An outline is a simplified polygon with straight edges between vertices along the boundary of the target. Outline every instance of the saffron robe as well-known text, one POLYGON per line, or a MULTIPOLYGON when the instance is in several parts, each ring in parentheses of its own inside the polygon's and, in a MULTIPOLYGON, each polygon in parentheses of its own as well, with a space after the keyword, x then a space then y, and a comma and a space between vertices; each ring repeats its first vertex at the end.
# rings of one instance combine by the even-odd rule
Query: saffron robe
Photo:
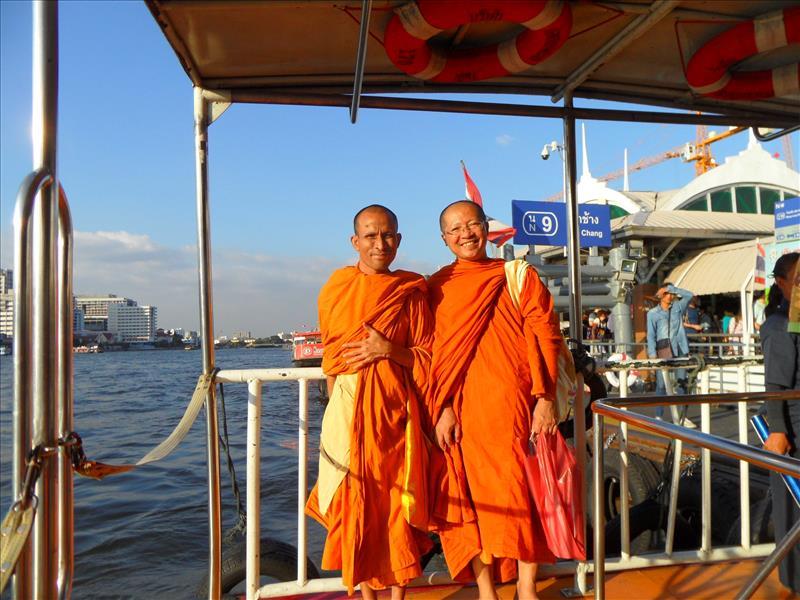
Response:
POLYGON ((451 404, 462 430, 461 441, 444 452, 434 448, 431 457, 432 526, 438 530, 451 576, 457 581, 469 581, 474 577, 469 563, 476 555, 493 564, 493 577, 500 582, 516 578, 517 560, 529 562, 554 562, 555 558, 547 547, 539 518, 528 491, 523 463, 532 426, 532 412, 536 395, 554 398, 558 371, 558 357, 563 341, 552 298, 532 267, 525 269, 517 309, 507 288, 504 260, 487 259, 480 261, 458 261, 441 269, 428 280, 429 296, 435 323, 433 358, 427 404, 431 427, 437 422, 444 407, 451 404))
POLYGON ((427 465, 429 446, 422 433, 421 416, 429 369, 432 340, 432 318, 428 309, 425 280, 419 275, 404 271, 367 275, 354 266, 336 270, 321 291, 318 303, 320 328, 324 345, 322 371, 338 378, 323 421, 319 479, 310 496, 305 511, 328 529, 321 568, 342 571, 343 582, 352 595, 354 586, 364 581, 374 590, 405 583, 421 574, 419 557, 430 549, 431 543, 424 531, 428 522, 427 465), (357 371, 346 365, 344 344, 366 338, 363 323, 369 324, 392 342, 410 349, 414 358, 413 367, 405 368, 390 359, 379 360, 357 371))

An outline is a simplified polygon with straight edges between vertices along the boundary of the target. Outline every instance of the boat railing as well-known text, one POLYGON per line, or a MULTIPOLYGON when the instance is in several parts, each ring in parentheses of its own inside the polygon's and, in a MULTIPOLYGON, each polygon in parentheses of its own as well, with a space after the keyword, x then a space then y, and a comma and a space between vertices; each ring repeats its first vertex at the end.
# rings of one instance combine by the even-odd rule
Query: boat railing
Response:
MULTIPOLYGON (((622 553, 618 560, 610 561, 605 558, 605 527, 594 527, 594 584, 595 598, 604 599, 605 571, 611 566, 616 570, 683 562, 706 562, 749 557, 767 557, 761 567, 736 598, 741 599, 749 598, 790 549, 800 541, 800 523, 796 524, 777 545, 769 544, 750 545, 749 464, 794 477, 800 477, 800 460, 776 454, 747 445, 747 403, 755 401, 782 401, 797 397, 795 392, 779 392, 653 396, 622 397, 595 402, 593 406, 593 457, 592 474, 595 481, 604 481, 605 418, 620 422, 621 508, 622 553), (675 444, 665 552, 635 559, 630 554, 630 519, 628 493, 628 473, 627 430, 629 425, 674 440, 675 444), (713 548, 711 534, 711 451, 740 460, 741 541, 739 546, 713 548), (680 459, 684 442, 701 448, 701 545, 698 551, 673 552, 679 483, 681 472, 680 459), (636 407, 700 405, 701 417, 700 432, 659 420, 628 410, 636 407), (711 434, 710 404, 735 404, 739 407, 739 442, 711 434)), ((595 494, 593 500, 594 524, 602 524, 605 518, 601 495, 595 494)))
MULTIPOLYGON (((677 493, 683 442, 687 440, 707 439, 731 452, 732 444, 739 450, 741 482, 749 482, 749 471, 747 447, 747 401, 771 398, 776 394, 744 393, 748 386, 747 369, 760 363, 763 357, 713 357, 699 366, 696 356, 678 359, 608 362, 603 365, 604 369, 617 371, 620 383, 620 399, 613 401, 607 399, 599 406, 602 411, 614 411, 614 419, 620 417, 621 499, 622 552, 620 556, 605 560, 604 570, 621 570, 676 563, 709 562, 735 558, 766 557, 774 550, 774 543, 750 545, 749 484, 739 486, 742 520, 741 545, 716 548, 711 547, 710 457, 704 449, 701 454, 702 482, 702 545, 697 551, 673 551, 677 493), (628 423, 639 424, 647 422, 645 430, 664 434, 676 440, 665 551, 638 556, 631 555, 630 534, 630 501, 628 495, 628 423), (697 378, 701 395, 674 396, 670 387, 667 396, 628 397, 627 375, 631 369, 659 369, 668 370, 702 366, 697 378), (660 405, 701 404, 701 429, 687 439, 687 429, 626 411, 629 406, 655 406, 660 405), (727 403, 738 402, 739 444, 710 435, 710 403, 727 403), (710 370, 720 365, 735 365, 739 374, 738 383, 741 392, 734 394, 708 394, 710 370)), ((308 580, 307 573, 308 546, 305 510, 308 490, 308 382, 325 379, 321 368, 220 370, 215 381, 222 383, 246 383, 248 388, 247 433, 247 472, 246 599, 265 598, 289 594, 330 592, 345 590, 339 577, 308 580), (261 468, 260 442, 262 398, 264 383, 298 381, 297 580, 260 585, 260 490, 261 468)), ((554 565, 542 565, 540 576, 575 575, 575 592, 587 593, 586 576, 598 567, 586 562, 561 561, 554 565)), ((442 584, 452 582, 445 572, 427 573, 411 585, 442 584)), ((586 447, 582 423, 576 423, 576 448, 586 447)), ((763 451, 756 450, 760 465, 771 464, 763 451)), ((594 418, 610 416, 609 412, 597 413, 594 418)), ((595 494, 594 503, 599 502, 603 494, 595 494)), ((603 433, 594 437, 603 442, 603 433)), ((590 474, 598 475, 596 466, 590 474)), ((579 464, 588 465, 587 461, 579 460, 579 464)))

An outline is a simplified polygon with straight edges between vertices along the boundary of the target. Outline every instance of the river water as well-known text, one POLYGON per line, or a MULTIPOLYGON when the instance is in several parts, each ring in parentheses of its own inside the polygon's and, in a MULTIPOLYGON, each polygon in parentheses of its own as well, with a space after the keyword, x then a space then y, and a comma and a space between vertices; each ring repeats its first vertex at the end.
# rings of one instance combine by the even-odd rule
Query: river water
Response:
MULTIPOLYGON (((208 551, 205 414, 203 410, 183 443, 167 459, 100 481, 75 477, 75 569, 74 598, 193 598, 206 571, 208 551)), ((74 355, 75 429, 82 437, 88 458, 113 464, 135 462, 167 436, 180 419, 194 389, 201 367, 200 351, 157 350, 74 355)), ((296 545, 298 394, 296 382, 266 384, 263 392, 261 507, 262 534, 296 545)), ((13 357, 0 356, 0 506, 4 515, 11 502, 11 418, 13 357)), ((225 384, 224 391, 231 450, 244 503, 247 393, 245 384, 225 384)), ((224 369, 290 367, 290 350, 267 348, 262 349, 224 349, 217 352, 217 365, 224 369)), ((309 486, 315 481, 318 455, 317 447, 323 410, 314 386, 310 386, 309 417, 309 486)), ((222 452, 223 533, 235 524, 237 515, 225 458, 222 452)), ((325 530, 308 518, 310 558, 319 566, 325 530)))

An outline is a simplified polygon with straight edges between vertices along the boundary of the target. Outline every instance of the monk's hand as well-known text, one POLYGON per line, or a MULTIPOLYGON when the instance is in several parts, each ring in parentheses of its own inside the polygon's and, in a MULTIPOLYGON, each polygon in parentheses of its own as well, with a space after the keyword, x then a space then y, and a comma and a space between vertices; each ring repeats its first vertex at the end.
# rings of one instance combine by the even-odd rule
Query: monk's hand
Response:
POLYGON ((777 454, 781 455, 785 454, 792 448, 787 435, 781 432, 774 432, 769 434, 763 446, 764 449, 777 454))
POLYGON ((343 344, 343 348, 348 350, 342 355, 349 367, 358 370, 376 361, 389 358, 392 350, 392 344, 388 339, 375 329, 365 322, 363 326, 366 333, 366 338, 359 341, 343 344))
POLYGON ((537 396, 533 412, 533 422, 531 435, 534 437, 542 433, 554 433, 557 429, 557 424, 555 402, 547 397, 543 396, 537 396))
POLYGON ((461 437, 461 427, 458 423, 454 411, 450 405, 443 409, 435 428, 435 435, 438 446, 444 451, 452 445, 460 441, 461 437))

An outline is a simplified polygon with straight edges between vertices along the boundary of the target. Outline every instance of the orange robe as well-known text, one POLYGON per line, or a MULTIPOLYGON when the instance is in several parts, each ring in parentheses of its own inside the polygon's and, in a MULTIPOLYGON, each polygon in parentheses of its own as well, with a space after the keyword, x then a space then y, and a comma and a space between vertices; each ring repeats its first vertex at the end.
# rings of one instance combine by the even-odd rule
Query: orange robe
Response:
POLYGON ((430 422, 436 424, 444 406, 451 403, 462 430, 462 442, 444 452, 434 449, 431 459, 432 524, 439 532, 451 576, 459 582, 473 579, 470 560, 479 554, 486 562, 492 557, 494 579, 502 582, 516 578, 516 559, 532 562, 554 562, 555 558, 546 546, 538 515, 529 495, 523 464, 532 425, 532 412, 535 395, 554 397, 559 348, 563 342, 551 296, 533 269, 528 269, 520 293, 520 306, 517 310, 507 289, 503 260, 488 259, 476 262, 458 261, 436 272, 428 281, 430 302, 435 321, 433 357, 427 401, 430 422))
POLYGON ((425 280, 418 274, 402 271, 385 274, 364 275, 357 267, 346 267, 335 272, 322 289, 318 302, 320 327, 324 344, 323 371, 329 376, 355 372, 344 361, 342 344, 365 339, 364 322, 369 324, 394 343, 410 349, 414 356, 413 368, 405 368, 390 360, 378 360, 357 372, 351 429, 338 434, 350 436, 350 458, 347 472, 323 514, 317 485, 312 491, 305 512, 320 522, 328 530, 321 567, 327 570, 342 570, 343 581, 351 595, 355 585, 364 582, 375 589, 404 584, 421 574, 419 557, 430 549, 431 543, 426 534, 409 523, 425 530, 428 521, 427 472, 428 449, 422 436, 421 416, 432 343, 432 321, 427 302, 425 280))

